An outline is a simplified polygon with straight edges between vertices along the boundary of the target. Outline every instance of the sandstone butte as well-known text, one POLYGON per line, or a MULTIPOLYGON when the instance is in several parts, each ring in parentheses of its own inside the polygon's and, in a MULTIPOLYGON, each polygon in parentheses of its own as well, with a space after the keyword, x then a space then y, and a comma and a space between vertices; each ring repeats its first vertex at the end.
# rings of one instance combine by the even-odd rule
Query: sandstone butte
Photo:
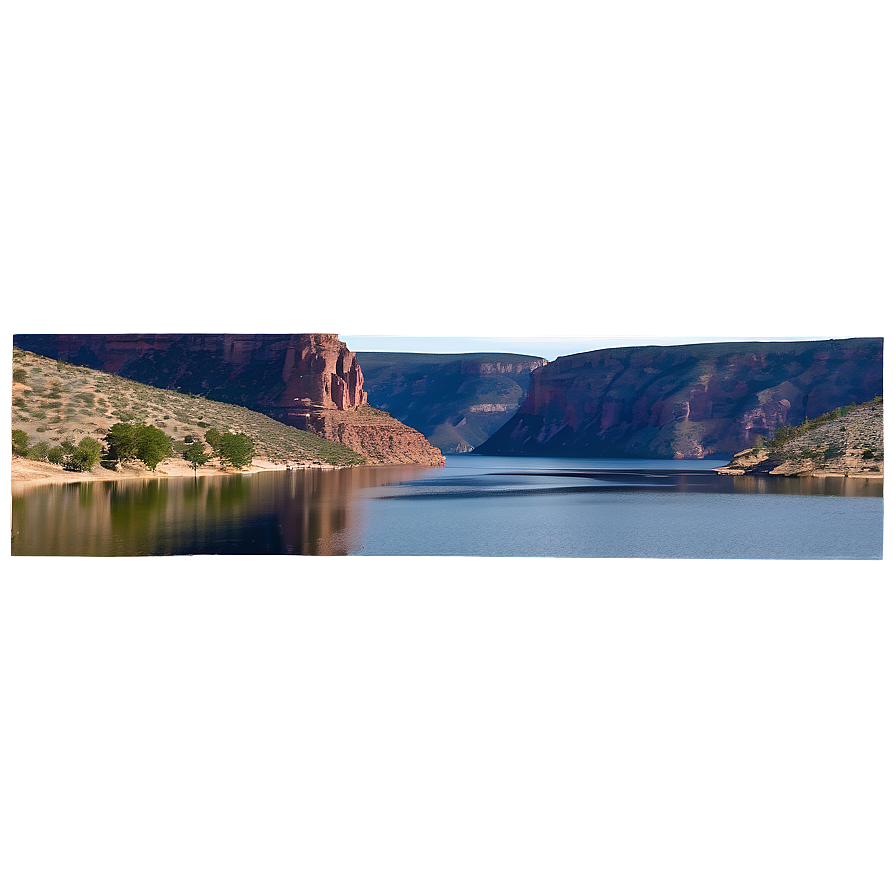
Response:
POLYGON ((344 444, 376 464, 399 464, 444 465, 444 457, 422 434, 368 404, 363 374, 355 354, 334 334, 104 334, 50 335, 14 335, 14 344, 19 348, 69 363, 97 369, 160 388, 176 390, 250 408, 282 422, 344 444))
POLYGON ((866 402, 883 393, 883 338, 858 338, 821 341, 705 344, 604 349, 562 357, 532 372, 527 397, 514 416, 475 451, 490 455, 677 458, 682 459, 729 457, 756 444, 757 437, 768 439, 783 426, 795 426, 841 406, 866 402))

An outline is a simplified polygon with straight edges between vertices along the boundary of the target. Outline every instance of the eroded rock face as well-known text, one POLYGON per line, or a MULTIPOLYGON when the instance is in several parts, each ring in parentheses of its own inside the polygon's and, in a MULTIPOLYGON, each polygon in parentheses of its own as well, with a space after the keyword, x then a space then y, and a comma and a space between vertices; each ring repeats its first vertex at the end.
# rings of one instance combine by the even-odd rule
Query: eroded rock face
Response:
POLYGON ((97 335, 16 336, 16 344, 39 354, 103 370, 163 388, 180 390, 261 410, 269 407, 292 408, 297 402, 307 408, 344 410, 364 404, 363 376, 354 354, 333 334, 101 334, 97 335))
POLYGON ((428 466, 444 466, 446 460, 439 450, 431 445, 420 432, 400 422, 386 412, 365 406, 351 411, 331 410, 312 415, 308 422, 308 428, 324 438, 341 443, 378 464, 390 464, 413 463, 428 466))
POLYGON ((752 446, 757 436, 768 437, 781 426, 797 424, 843 405, 870 400, 883 389, 883 340, 870 338, 816 342, 707 344, 663 347, 655 346, 602 350, 563 357, 533 372, 527 397, 516 414, 477 451, 485 454, 628 457, 697 458, 731 455, 752 446))
POLYGON ((392 432, 392 450, 383 423, 374 432, 355 412, 368 406, 363 374, 356 357, 335 334, 96 334, 92 335, 25 335, 13 337, 17 346, 42 355, 109 372, 161 388, 177 390, 247 407, 299 428, 310 429, 335 441, 367 445, 366 455, 374 462, 433 464, 433 449, 420 434, 404 426, 401 437, 392 432), (330 426, 323 418, 330 413, 343 414, 339 427, 330 426), (355 425, 366 434, 364 438, 351 434, 355 425), (384 446, 377 446, 377 433, 385 440, 384 446), (390 460, 375 460, 386 455, 390 460))
POLYGON ((366 385, 374 405, 383 408, 408 425, 419 430, 444 453, 468 453, 494 433, 514 414, 525 396, 531 372, 547 363, 543 358, 507 353, 476 353, 456 354, 385 352, 358 353, 367 377, 366 385))

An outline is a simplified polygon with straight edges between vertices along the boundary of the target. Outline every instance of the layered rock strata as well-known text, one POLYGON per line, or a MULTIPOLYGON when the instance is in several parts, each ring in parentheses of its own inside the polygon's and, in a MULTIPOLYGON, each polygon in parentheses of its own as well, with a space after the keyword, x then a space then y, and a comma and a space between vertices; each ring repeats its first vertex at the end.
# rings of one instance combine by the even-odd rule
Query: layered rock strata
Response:
POLYGON ((753 445, 758 437, 768 438, 782 426, 797 424, 843 405, 869 401, 883 389, 883 339, 863 338, 856 339, 778 343, 740 343, 614 348, 562 357, 532 373, 527 397, 515 415, 476 452, 499 455, 695 458, 730 456, 753 445))
POLYGON ((444 453, 468 453, 494 433, 515 413, 526 394, 530 373, 547 363, 543 358, 506 353, 442 354, 365 352, 357 354, 366 376, 366 386, 373 404, 386 410, 403 422, 419 430, 444 453))
POLYGON ((157 387, 176 390, 250 408, 301 429, 307 429, 344 444, 366 445, 362 453, 374 463, 444 463, 444 459, 421 435, 393 420, 396 429, 389 433, 384 422, 373 429, 360 411, 368 408, 363 373, 354 353, 334 334, 134 334, 48 335, 15 335, 14 345, 45 356, 105 371, 157 387), (334 413, 340 417, 338 426, 327 419, 334 413))
POLYGON ((434 447, 416 430, 403 424, 387 413, 366 404, 352 411, 328 410, 312 415, 308 423, 309 429, 326 439, 341 443, 377 464, 394 464, 409 463, 408 458, 413 458, 412 463, 429 466, 444 466, 445 460, 438 448, 434 447))

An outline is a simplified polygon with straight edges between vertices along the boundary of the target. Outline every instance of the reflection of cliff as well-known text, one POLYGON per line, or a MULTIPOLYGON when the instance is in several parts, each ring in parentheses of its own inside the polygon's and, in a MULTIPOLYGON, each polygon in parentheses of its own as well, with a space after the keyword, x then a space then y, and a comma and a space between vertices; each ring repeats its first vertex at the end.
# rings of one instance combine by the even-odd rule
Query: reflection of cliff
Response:
POLYGON ((390 432, 382 420, 374 430, 354 413, 367 407, 364 377, 356 357, 335 334, 96 334, 92 335, 18 335, 13 338, 16 346, 42 355, 101 370, 161 388, 180 391, 250 408, 280 421, 354 447, 375 463, 416 463, 441 466, 445 461, 420 434, 395 421, 390 432), (339 414, 340 427, 329 426, 326 415, 339 414))
POLYGON ((882 393, 883 339, 866 339, 779 343, 738 343, 608 349, 562 357, 533 373, 527 397, 515 415, 477 451, 484 454, 511 455, 696 458, 729 455, 751 446, 757 436, 767 437, 783 425, 797 424, 848 403, 867 401, 882 393))
POLYGON ((13 493, 13 554, 41 556, 117 556, 208 554, 290 554, 327 555, 348 553, 360 527, 357 511, 360 489, 408 477, 409 470, 394 471, 375 467, 360 467, 341 470, 313 469, 229 477, 202 477, 191 479, 110 481, 20 488, 13 493))
POLYGON ((525 396, 531 372, 546 363, 541 357, 504 353, 446 354, 361 352, 358 358, 364 370, 371 402, 421 432, 442 451, 448 453, 467 452, 484 441, 512 416, 525 396))

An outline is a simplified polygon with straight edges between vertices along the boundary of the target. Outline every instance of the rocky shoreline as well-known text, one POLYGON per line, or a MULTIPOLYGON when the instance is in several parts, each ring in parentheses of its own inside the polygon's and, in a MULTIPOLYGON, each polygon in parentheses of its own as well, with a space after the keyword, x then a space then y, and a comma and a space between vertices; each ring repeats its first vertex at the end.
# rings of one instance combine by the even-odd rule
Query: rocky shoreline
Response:
POLYGON ((872 479, 884 479, 883 400, 876 400, 850 409, 842 409, 843 415, 819 424, 786 440, 782 445, 753 448, 737 453, 726 466, 718 468, 714 472, 723 475, 764 475, 828 477, 856 477, 872 479))

